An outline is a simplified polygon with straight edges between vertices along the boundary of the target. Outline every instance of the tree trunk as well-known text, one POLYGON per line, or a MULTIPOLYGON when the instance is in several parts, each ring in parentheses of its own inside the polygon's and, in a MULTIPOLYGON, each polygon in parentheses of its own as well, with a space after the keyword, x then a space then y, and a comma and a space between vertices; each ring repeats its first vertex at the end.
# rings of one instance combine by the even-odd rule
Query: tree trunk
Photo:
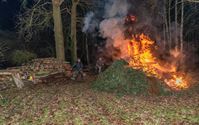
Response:
POLYGON ((178 49, 179 48, 178 41, 178 0, 175 0, 175 45, 178 49))
POLYGON ((182 54, 183 52, 183 33, 184 19, 184 0, 181 0, 182 4, 181 5, 181 20, 180 33, 180 48, 182 54))
POLYGON ((163 50, 167 49, 166 48, 166 27, 164 23, 163 28, 163 50))
POLYGON ((88 43, 87 33, 85 37, 86 37, 85 43, 86 41, 85 45, 86 43, 86 52, 87 64, 90 65, 89 50, 88 43))
POLYGON ((71 43, 72 41, 71 46, 71 53, 72 63, 76 62, 77 60, 77 12, 76 8, 77 10, 77 5, 78 3, 73 0, 72 1, 71 16, 71 43))
POLYGON ((59 60, 64 61, 65 59, 64 41, 63 29, 62 22, 61 13, 60 6, 62 2, 61 0, 52 0, 53 6, 53 11, 54 27, 54 35, 55 39, 56 51, 56 58, 59 60))
POLYGON ((164 22, 163 27, 163 34, 164 38, 163 45, 165 51, 166 47, 167 43, 166 45, 168 37, 167 36, 168 32, 167 31, 168 28, 167 23, 167 18, 166 5, 166 1, 164 0, 164 6, 163 11, 164 13, 163 18, 164 22))
POLYGON ((168 5, 169 3, 168 8, 168 22, 169 34, 168 33, 169 39, 169 49, 172 49, 172 45, 171 32, 171 0, 169 0, 169 1, 168 5))
POLYGON ((164 8, 164 14, 165 28, 165 42, 166 42, 168 43, 164 45, 168 45, 166 46, 170 48, 170 47, 169 43, 170 45, 169 38, 169 26, 168 21, 167 8, 167 0, 164 0, 164 5, 165 3, 164 8))

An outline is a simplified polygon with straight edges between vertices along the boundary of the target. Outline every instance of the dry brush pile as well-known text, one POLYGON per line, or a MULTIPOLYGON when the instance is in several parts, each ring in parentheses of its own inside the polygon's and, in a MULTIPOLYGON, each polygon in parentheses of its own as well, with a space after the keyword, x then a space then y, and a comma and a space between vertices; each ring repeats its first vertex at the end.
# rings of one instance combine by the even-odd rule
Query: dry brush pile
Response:
POLYGON ((116 93, 120 95, 120 94, 124 95, 122 94, 145 95, 166 95, 171 94, 171 91, 164 83, 157 79, 152 77, 148 77, 146 74, 139 70, 136 70, 128 66, 128 65, 125 61, 121 60, 117 60, 119 61, 116 61, 106 70, 101 74, 98 77, 94 82, 92 87, 96 90, 97 90, 116 93))

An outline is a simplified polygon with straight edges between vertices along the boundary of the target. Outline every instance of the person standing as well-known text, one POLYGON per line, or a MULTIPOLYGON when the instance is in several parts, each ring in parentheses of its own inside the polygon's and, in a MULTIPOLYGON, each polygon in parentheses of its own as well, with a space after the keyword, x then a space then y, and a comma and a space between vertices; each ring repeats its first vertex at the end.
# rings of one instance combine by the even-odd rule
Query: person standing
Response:
POLYGON ((102 71, 103 65, 104 67, 104 62, 102 58, 101 57, 97 60, 96 65, 96 67, 97 73, 101 73, 102 71))
POLYGON ((70 79, 75 80, 77 79, 80 74, 82 80, 84 75, 83 72, 83 62, 82 64, 81 59, 78 58, 76 63, 73 65, 72 70, 73 71, 72 78, 70 79))

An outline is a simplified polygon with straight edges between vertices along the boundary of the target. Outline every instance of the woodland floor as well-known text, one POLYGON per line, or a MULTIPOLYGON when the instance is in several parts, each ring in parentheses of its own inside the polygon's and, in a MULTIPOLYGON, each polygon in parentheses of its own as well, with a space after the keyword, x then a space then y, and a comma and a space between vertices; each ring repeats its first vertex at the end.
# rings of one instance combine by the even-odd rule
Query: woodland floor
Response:
POLYGON ((166 125, 177 124, 184 125, 188 124, 199 125, 199 95, 197 92, 190 95, 156 97, 154 96, 149 97, 139 96, 127 96, 119 97, 114 94, 99 92, 92 90, 90 86, 94 78, 87 78, 86 80, 77 82, 78 81, 74 81, 63 79, 56 80, 48 84, 30 85, 21 90, 15 89, 11 89, 5 90, 0 92, 3 97, 0 102, 0 125, 6 124, 17 125, 64 125, 112 125, 132 125, 136 124, 141 125, 157 125, 161 124, 166 125))

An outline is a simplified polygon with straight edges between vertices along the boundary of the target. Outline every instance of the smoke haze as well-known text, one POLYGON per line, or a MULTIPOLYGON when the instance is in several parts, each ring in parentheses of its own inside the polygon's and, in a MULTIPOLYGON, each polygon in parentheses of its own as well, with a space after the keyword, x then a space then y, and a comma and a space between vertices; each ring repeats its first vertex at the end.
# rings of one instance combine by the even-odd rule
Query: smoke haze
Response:
MULTIPOLYGON (((106 43, 104 51, 106 55, 114 59, 122 58, 126 58, 125 55, 127 56, 128 55, 127 50, 127 46, 126 42, 129 42, 129 38, 131 38, 133 34, 136 34, 143 33, 149 36, 154 40, 158 42, 162 42, 162 37, 161 32, 158 28, 162 26, 162 20, 160 16, 161 12, 162 11, 157 11, 158 8, 154 8, 150 3, 149 1, 145 0, 141 1, 133 0, 110 0, 104 1, 102 0, 99 4, 104 5, 103 10, 88 13, 85 18, 84 23, 83 32, 92 33, 96 31, 93 31, 97 28, 99 33, 102 38, 106 39, 106 43), (125 18, 130 15, 135 15, 137 19, 137 20, 134 24, 126 25, 125 18)), ((162 3, 157 0, 155 4, 160 4, 162 3)))

